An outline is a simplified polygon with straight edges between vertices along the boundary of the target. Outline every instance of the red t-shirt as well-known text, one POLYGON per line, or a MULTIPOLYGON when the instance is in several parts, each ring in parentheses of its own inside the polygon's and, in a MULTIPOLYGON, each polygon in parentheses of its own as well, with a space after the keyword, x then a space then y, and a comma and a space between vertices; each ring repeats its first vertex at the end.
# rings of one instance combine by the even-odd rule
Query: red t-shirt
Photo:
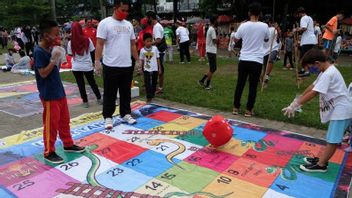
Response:
POLYGON ((201 44, 205 43, 206 39, 205 34, 204 25, 200 24, 198 27, 197 34, 198 43, 203 43, 201 44))
POLYGON ((95 48, 96 46, 96 39, 97 41, 96 34, 96 29, 93 27, 86 27, 84 28, 83 29, 83 34, 87 37, 91 39, 94 45, 95 48))

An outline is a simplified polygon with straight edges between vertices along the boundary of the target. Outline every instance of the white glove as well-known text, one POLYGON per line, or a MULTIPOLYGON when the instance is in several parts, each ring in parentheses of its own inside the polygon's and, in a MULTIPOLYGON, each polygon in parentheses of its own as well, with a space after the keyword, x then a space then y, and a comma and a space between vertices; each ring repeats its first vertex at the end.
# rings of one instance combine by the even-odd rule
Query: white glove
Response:
POLYGON ((102 66, 100 61, 98 60, 96 60, 95 63, 95 72, 97 75, 101 75, 102 71, 102 66))
POLYGON ((56 66, 60 67, 61 63, 63 63, 67 62, 66 56, 65 49, 59 46, 54 46, 51 53, 51 60, 56 66))
POLYGON ((296 112, 299 108, 300 110, 301 105, 298 102, 298 98, 295 98, 293 102, 287 107, 282 109, 282 112, 284 112, 284 116, 288 116, 288 118, 292 118, 291 117, 293 118, 295 115, 295 110, 296 112))

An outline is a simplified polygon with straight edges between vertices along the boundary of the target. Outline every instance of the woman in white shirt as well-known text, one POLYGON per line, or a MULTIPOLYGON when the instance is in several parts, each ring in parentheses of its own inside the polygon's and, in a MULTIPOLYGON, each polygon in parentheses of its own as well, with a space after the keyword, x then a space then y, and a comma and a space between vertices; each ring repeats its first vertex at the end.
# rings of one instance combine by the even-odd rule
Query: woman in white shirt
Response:
POLYGON ((72 70, 79 88, 80 94, 83 101, 83 107, 88 108, 89 106, 88 99, 85 87, 84 75, 96 96, 98 104, 102 104, 101 95, 98 87, 94 78, 94 73, 93 64, 90 53, 95 50, 93 43, 91 40, 83 35, 82 26, 76 22, 72 24, 72 31, 71 29, 72 35, 71 40, 68 44, 67 49, 68 54, 72 56, 72 70))
POLYGON ((20 57, 19 62, 12 66, 14 67, 11 68, 11 72, 15 73, 19 73, 23 70, 28 70, 30 69, 30 65, 31 59, 28 55, 27 57, 24 51, 19 51, 20 57))

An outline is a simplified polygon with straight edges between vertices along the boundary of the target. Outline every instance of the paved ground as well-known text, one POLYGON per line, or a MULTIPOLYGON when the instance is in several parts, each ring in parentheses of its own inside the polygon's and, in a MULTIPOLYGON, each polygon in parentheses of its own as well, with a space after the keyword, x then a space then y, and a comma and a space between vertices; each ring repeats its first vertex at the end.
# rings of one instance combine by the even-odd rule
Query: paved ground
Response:
MULTIPOLYGON (((224 117, 238 120, 252 123, 266 127, 275 129, 286 130, 303 134, 319 138, 324 138, 325 132, 321 130, 276 121, 267 120, 259 118, 246 118, 242 116, 235 116, 229 113, 225 113, 220 111, 199 107, 192 106, 169 101, 163 100, 157 98, 154 102, 158 104, 175 108, 184 109, 209 115, 222 114, 224 117)), ((0 112, 0 138, 1 138, 21 132, 23 130, 27 130, 37 128, 42 126, 42 121, 41 114, 31 116, 23 118, 19 118, 0 112)), ((80 106, 75 106, 70 108, 71 118, 78 116, 85 113, 92 112, 97 112, 102 110, 101 106, 96 104, 95 101, 91 101, 91 105, 88 109, 80 106)), ((0 84, 30 80, 34 79, 34 77, 28 77, 20 75, 0 72, 0 84)), ((144 98, 139 98, 142 100, 144 98)))

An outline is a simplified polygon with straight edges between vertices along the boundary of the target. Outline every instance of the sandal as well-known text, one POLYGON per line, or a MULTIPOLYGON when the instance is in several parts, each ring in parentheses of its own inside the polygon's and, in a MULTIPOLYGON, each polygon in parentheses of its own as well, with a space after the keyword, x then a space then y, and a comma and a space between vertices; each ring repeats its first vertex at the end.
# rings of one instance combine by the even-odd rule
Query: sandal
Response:
POLYGON ((233 108, 232 114, 234 115, 238 115, 239 113, 239 109, 237 108, 233 108))
POLYGON ((243 115, 246 117, 250 117, 254 116, 254 115, 253 111, 246 110, 245 114, 243 115))

